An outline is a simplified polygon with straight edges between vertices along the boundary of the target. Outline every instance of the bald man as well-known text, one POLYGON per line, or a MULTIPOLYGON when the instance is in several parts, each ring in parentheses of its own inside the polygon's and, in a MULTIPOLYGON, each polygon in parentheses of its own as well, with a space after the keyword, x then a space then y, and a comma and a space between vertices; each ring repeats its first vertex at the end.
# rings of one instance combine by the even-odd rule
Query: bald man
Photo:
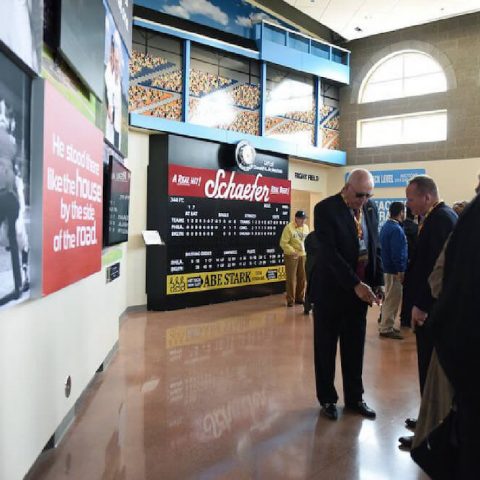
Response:
POLYGON ((367 418, 375 418, 376 414, 364 401, 362 376, 367 310, 369 305, 380 303, 384 295, 383 271, 378 238, 378 213, 375 205, 370 199, 373 194, 374 183, 372 175, 367 170, 358 169, 351 172, 341 192, 318 203, 314 211, 314 224, 319 246, 317 261, 311 279, 311 294, 314 305, 314 355, 317 397, 322 407, 320 412, 329 419, 336 420, 338 416, 336 404, 338 397, 334 384, 337 344, 340 340, 340 347, 345 407, 367 418))

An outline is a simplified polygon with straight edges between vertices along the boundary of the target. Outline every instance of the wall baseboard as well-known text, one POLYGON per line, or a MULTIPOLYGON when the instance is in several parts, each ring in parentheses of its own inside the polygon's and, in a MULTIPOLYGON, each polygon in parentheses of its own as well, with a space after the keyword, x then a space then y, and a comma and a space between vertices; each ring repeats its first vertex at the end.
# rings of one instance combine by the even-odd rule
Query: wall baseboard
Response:
POLYGON ((120 315, 119 320, 119 327, 121 327, 124 322, 128 317, 128 314, 132 313, 136 313, 147 312, 147 305, 145 304, 143 305, 133 305, 126 308, 124 312, 120 315))
POLYGON ((25 478, 32 472, 36 464, 42 453, 53 448, 57 448, 74 422, 76 418, 77 413, 82 406, 88 390, 96 379, 98 374, 103 372, 108 368, 119 349, 119 341, 117 340, 106 356, 104 360, 100 365, 91 379, 74 404, 67 413, 58 426, 31 467, 25 478))

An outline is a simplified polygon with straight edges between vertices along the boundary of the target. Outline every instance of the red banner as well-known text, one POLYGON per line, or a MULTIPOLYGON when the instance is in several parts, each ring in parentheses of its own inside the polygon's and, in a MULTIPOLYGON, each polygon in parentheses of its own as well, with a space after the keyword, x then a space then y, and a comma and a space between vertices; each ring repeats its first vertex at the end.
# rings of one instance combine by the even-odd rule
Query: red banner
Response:
POLYGON ((103 160, 103 134, 74 108, 68 101, 47 82, 45 83, 44 154, 43 177, 43 263, 42 267, 43 285, 43 294, 49 294, 100 270, 101 266, 102 232, 103 160))
POLYGON ((290 204, 291 188, 291 182, 288 180, 262 176, 261 174, 253 175, 226 171, 222 169, 214 170, 196 168, 174 165, 169 165, 169 196, 197 197, 204 198, 246 201, 266 203, 273 203, 290 204))

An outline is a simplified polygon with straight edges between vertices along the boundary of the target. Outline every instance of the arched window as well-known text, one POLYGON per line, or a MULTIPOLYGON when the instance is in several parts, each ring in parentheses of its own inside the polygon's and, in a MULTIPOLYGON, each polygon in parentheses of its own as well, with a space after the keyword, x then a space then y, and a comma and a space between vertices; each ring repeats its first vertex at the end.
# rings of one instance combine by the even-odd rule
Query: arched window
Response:
POLYGON ((424 52, 412 50, 402 50, 385 57, 376 64, 366 76, 361 86, 359 96, 359 103, 365 103, 397 98, 407 97, 437 92, 447 91, 447 80, 441 65, 432 57, 424 52))

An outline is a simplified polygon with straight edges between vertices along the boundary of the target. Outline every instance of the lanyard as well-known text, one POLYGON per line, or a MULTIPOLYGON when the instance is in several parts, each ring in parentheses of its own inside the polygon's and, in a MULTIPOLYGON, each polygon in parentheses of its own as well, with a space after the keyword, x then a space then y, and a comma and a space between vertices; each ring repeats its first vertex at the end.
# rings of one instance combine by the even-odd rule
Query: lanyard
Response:
POLYGON ((360 240, 364 239, 363 238, 363 225, 362 221, 363 213, 362 209, 358 209, 360 210, 355 210, 353 211, 354 213, 353 217, 356 225, 357 235, 360 240))
MULTIPOLYGON (((357 210, 351 209, 353 212, 353 217, 355 224, 357 232, 357 236, 359 240, 362 240, 364 236, 363 228, 363 224, 362 220, 363 216, 363 210, 361 209, 357 210)), ((350 208, 342 191, 341 194, 343 200, 348 208, 350 209, 350 208)))

